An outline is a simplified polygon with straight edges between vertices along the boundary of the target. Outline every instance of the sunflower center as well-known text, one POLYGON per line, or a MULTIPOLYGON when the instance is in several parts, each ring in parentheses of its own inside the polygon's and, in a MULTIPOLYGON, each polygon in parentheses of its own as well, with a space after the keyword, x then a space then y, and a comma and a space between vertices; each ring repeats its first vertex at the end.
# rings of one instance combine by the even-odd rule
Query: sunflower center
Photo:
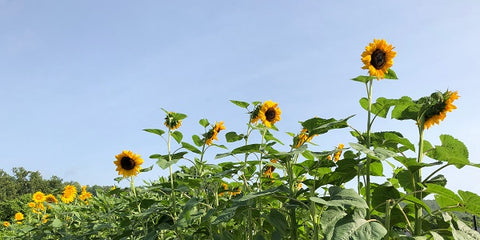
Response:
POLYGON ((135 161, 129 157, 123 157, 121 160, 121 167, 126 170, 130 170, 134 168, 135 166, 135 161))
POLYGON ((267 121, 271 122, 275 119, 276 113, 275 109, 271 108, 270 108, 265 112, 265 116, 267 120, 267 121))
POLYGON ((386 63, 386 53, 382 50, 380 49, 376 49, 371 55, 371 59, 370 64, 376 68, 377 69, 381 69, 386 63))

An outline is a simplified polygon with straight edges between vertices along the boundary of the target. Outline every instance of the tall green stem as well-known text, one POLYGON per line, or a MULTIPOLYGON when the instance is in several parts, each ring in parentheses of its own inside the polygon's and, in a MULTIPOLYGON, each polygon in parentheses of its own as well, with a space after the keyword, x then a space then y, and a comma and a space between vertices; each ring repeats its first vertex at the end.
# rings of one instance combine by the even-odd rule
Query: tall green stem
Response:
MULTIPOLYGON (((421 206, 419 205, 415 205, 415 235, 418 236, 422 234, 422 220, 423 210, 421 206)), ((424 128, 422 124, 419 124, 419 133, 418 154, 417 161, 418 163, 422 163, 423 158, 424 138, 424 128)), ((422 200, 423 198, 422 193, 421 191, 417 191, 418 183, 421 183, 422 179, 421 173, 421 169, 420 167, 414 175, 414 191, 416 191, 415 196, 417 199, 422 200)))
MULTIPOLYGON (((366 142, 367 148, 370 148, 371 141, 370 136, 372 122, 371 124, 371 117, 372 95, 372 90, 373 80, 368 81, 368 86, 366 85, 367 89, 368 101, 368 112, 367 121, 366 142)), ((366 160, 366 182, 365 187, 366 201, 369 208, 369 211, 367 211, 367 219, 371 218, 370 217, 371 202, 370 183, 370 166, 371 160, 367 155, 366 160)))
MULTIPOLYGON (((170 180, 171 186, 171 202, 173 215, 175 220, 176 220, 176 203, 174 187, 174 178, 171 164, 169 167, 170 180)), ((171 132, 169 129, 168 134, 167 143, 169 163, 171 163, 172 159, 171 152, 171 132)))

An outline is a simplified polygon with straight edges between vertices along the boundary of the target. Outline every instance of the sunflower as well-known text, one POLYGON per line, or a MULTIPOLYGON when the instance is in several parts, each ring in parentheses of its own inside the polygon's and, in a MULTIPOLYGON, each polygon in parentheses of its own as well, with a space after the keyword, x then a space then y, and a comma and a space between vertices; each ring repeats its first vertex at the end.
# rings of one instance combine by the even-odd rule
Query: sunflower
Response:
POLYGON ((364 64, 363 69, 368 69, 370 76, 373 76, 377 78, 377 80, 382 79, 386 76, 385 75, 392 66, 393 64, 393 59, 396 55, 396 51, 393 51, 394 47, 390 45, 383 39, 374 39, 369 45, 365 47, 365 51, 361 55, 362 59, 361 59, 364 64))
MULTIPOLYGON (((269 167, 268 165, 263 173, 263 176, 267 178, 273 178, 273 171, 275 170, 275 166, 271 165, 269 165, 269 167)), ((270 162, 272 163, 276 163, 279 162, 275 159, 271 159, 270 162)))
POLYGON ((264 125, 270 129, 271 125, 280 120, 281 111, 278 107, 278 103, 274 103, 273 101, 269 100, 265 102, 264 102, 261 107, 259 111, 258 116, 264 125))
POLYGON ((228 188, 228 185, 225 183, 221 183, 222 189, 223 191, 218 194, 218 196, 223 196, 228 188))
POLYGON ((36 203, 34 202, 29 202, 28 205, 30 208, 34 208, 36 205, 36 203))
POLYGON ((176 116, 176 113, 172 112, 168 112, 165 118, 165 120, 164 124, 169 130, 173 131, 180 127, 182 122, 180 118, 179 120, 176 116))
POLYGON ((9 227, 10 225, 11 224, 7 221, 4 221, 3 223, 4 227, 9 227))
POLYGON ((340 143, 337 148, 338 151, 334 154, 334 161, 337 162, 340 158, 341 152, 342 154, 342 150, 344 147, 344 145, 340 143))
POLYGON ((135 176, 137 175, 141 168, 140 166, 143 162, 143 160, 139 155, 127 150, 123 150, 122 153, 119 154, 115 156, 117 160, 113 162, 117 167, 118 175, 123 175, 124 177, 135 176))
POLYGON ((295 148, 299 148, 301 146, 306 142, 310 142, 312 140, 315 135, 309 136, 309 134, 308 130, 304 128, 298 136, 298 139, 295 145, 295 148))
POLYGON ((424 121, 424 129, 428 129, 435 124, 438 124, 445 119, 447 112, 450 112, 458 107, 454 106, 452 102, 459 98, 458 93, 457 91, 453 92, 449 91, 444 92, 446 93, 441 94, 442 96, 440 102, 437 103, 432 106, 425 112, 424 121))
POLYGON ((24 215, 20 212, 17 212, 14 217, 17 222, 22 221, 24 219, 24 215))
POLYGON ((86 186, 82 186, 82 191, 79 197, 79 199, 80 199, 85 202, 88 203, 86 200, 87 200, 87 199, 92 197, 92 194, 91 193, 86 191, 86 186))
POLYGON ((58 203, 58 201, 54 195, 53 194, 49 194, 45 196, 45 201, 49 203, 56 203, 54 204, 58 203))
POLYGON ((77 193, 77 190, 75 186, 71 185, 67 185, 64 189, 63 193, 61 197, 61 201, 65 203, 69 203, 74 201, 76 197, 77 193))
POLYGON ((222 121, 218 123, 216 122, 213 128, 208 132, 207 131, 205 143, 207 145, 211 145, 213 142, 213 140, 218 140, 217 135, 220 131, 226 129, 224 125, 223 126, 223 121, 222 121))
POLYGON ((39 203, 44 202, 46 198, 44 193, 43 193, 39 191, 35 193, 34 193, 32 198, 34 202, 39 203))

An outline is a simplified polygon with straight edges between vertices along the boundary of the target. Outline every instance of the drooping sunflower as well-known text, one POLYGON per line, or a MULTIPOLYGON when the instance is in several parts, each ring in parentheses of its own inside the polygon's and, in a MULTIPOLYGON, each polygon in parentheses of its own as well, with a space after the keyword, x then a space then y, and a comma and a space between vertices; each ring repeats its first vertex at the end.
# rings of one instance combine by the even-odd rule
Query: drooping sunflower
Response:
POLYGON ((113 163, 117 166, 116 171, 118 171, 118 175, 123 175, 124 177, 135 176, 137 175, 141 168, 140 164, 143 164, 143 160, 140 156, 139 154, 136 154, 131 151, 127 150, 123 150, 122 153, 119 154, 115 156, 117 160, 113 163))
MULTIPOLYGON (((264 172, 263 171, 263 176, 267 178, 273 178, 273 171, 275 170, 275 166, 271 165, 267 166, 266 167, 266 168, 264 172)), ((279 162, 275 159, 271 159, 270 162, 272 163, 276 163, 279 162)))
POLYGON ((273 101, 269 100, 263 103, 259 111, 258 116, 264 125, 270 129, 271 125, 280 120, 281 111, 278 107, 278 103, 274 103, 273 101))
POLYGON ((75 186, 71 185, 67 185, 64 189, 63 193, 61 197, 61 201, 65 203, 70 203, 74 201, 76 197, 77 193, 77 190, 75 186))
POLYGON ((49 203, 56 203, 54 204, 58 203, 58 201, 54 195, 53 194, 49 194, 45 196, 45 201, 49 203))
POLYGON ((45 200, 45 194, 39 191, 35 193, 34 193, 32 198, 34 202, 39 203, 44 202, 45 200))
POLYGON ((369 69, 369 75, 377 78, 377 80, 382 79, 386 76, 385 75, 392 66, 393 64, 393 59, 396 55, 396 51, 393 51, 394 47, 390 44, 390 45, 383 39, 374 39, 369 45, 365 47, 365 51, 361 55, 362 59, 361 59, 364 64, 363 69, 369 69))
POLYGON ((424 118, 424 129, 428 129, 435 124, 438 124, 445 119, 447 112, 451 112, 453 110, 457 108, 453 103, 455 100, 459 98, 458 92, 457 91, 453 92, 449 91, 444 92, 446 93, 440 94, 443 96, 442 97, 439 102, 430 107, 425 113, 424 118))
POLYGON ((215 125, 212 128, 212 129, 207 132, 205 136, 205 144, 207 145, 211 145, 213 142, 213 140, 218 140, 217 135, 220 131, 226 129, 224 125, 223 126, 223 121, 221 121, 217 123, 216 121, 215 125))
POLYGON ((305 129, 302 129, 300 134, 298 136, 296 141, 295 148, 298 148, 304 144, 304 143, 309 142, 312 140, 315 135, 309 136, 309 134, 308 130, 304 128, 305 129))
POLYGON ((176 113, 172 112, 168 112, 165 118, 165 120, 164 124, 169 130, 173 131, 180 127, 182 122, 180 118, 179 120, 176 116, 176 113))
POLYGON ((17 212, 14 217, 17 222, 21 221, 25 218, 24 217, 23 213, 19 212, 17 212))

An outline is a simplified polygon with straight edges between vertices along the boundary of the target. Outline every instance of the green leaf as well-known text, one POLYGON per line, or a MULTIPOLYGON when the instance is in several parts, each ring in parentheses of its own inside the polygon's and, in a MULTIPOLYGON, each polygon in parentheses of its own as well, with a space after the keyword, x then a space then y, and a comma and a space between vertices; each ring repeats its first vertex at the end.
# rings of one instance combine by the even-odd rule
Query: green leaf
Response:
POLYGON ((472 192, 459 190, 458 192, 460 196, 465 204, 465 210, 469 213, 475 215, 479 215, 480 217, 480 196, 472 192))
POLYGON ((244 139, 244 135, 242 134, 238 134, 235 132, 232 131, 227 133, 226 132, 225 137, 227 142, 234 142, 244 139))
POLYGON ((189 150, 194 153, 201 154, 201 151, 194 146, 188 143, 184 142, 180 143, 182 144, 182 147, 188 150, 189 150))
POLYGON ((385 79, 389 79, 394 80, 398 79, 397 75, 396 74, 392 69, 388 69, 388 70, 384 77, 385 79))
POLYGON ((362 76, 358 76, 355 78, 351 79, 351 80, 359 82, 366 83, 376 78, 374 77, 368 76, 364 76, 360 75, 362 76))
POLYGON ((246 102, 234 100, 231 100, 229 101, 236 105, 242 108, 247 108, 250 104, 246 102))
POLYGON ((153 165, 149 166, 151 167, 143 168, 142 169, 141 167, 140 172, 148 172, 152 170, 153 169, 153 165))
POLYGON ((254 152, 260 152, 260 150, 261 144, 249 144, 233 149, 235 150, 232 150, 231 154, 251 153, 254 152))
POLYGON ((210 124, 208 120, 206 119, 200 119, 199 122, 199 124, 205 128, 210 124))
POLYGON ((279 191, 286 191, 285 187, 283 186, 279 186, 281 187, 272 188, 261 192, 257 192, 249 193, 241 197, 240 199, 234 201, 242 202, 257 198, 258 197, 269 195, 279 191))
POLYGON ((160 136, 161 136, 166 132, 160 129, 143 129, 144 131, 156 134, 160 136))
POLYGON ((329 130, 336 129, 344 128, 348 127, 348 125, 347 120, 354 116, 355 115, 353 115, 343 119, 339 120, 333 119, 335 118, 325 119, 319 118, 317 117, 309 119, 301 123, 302 127, 306 129, 309 133, 310 137, 311 136, 318 134, 323 134, 329 131, 329 130))
POLYGON ((374 150, 369 149, 362 145, 357 143, 349 143, 349 144, 352 148, 365 154, 374 159, 381 160, 379 161, 394 157, 398 155, 396 153, 386 149, 380 147, 374 148, 374 150))
POLYGON ((429 206, 423 201, 411 195, 405 195, 404 198, 406 200, 417 204, 422 206, 428 213, 431 213, 431 210, 429 206))
POLYGON ((282 235, 286 235, 288 232, 288 223, 285 216, 280 212, 275 209, 272 209, 269 214, 266 218, 266 220, 278 230, 282 235))
POLYGON ((408 120, 408 119, 416 121, 420 110, 420 105, 416 104, 411 98, 407 96, 404 96, 397 100, 397 101, 393 110, 392 111, 392 118, 399 120, 408 120))
POLYGON ((452 191, 442 186, 434 184, 425 184, 427 188, 426 191, 430 193, 434 193, 435 194, 435 198, 437 202, 441 208, 458 205, 459 204, 463 204, 463 202, 461 198, 452 191))
POLYGON ((330 201, 331 203, 335 204, 339 204, 343 206, 350 206, 358 208, 363 208, 367 210, 368 206, 363 198, 364 197, 359 196, 353 189, 343 189, 337 186, 333 186, 329 188, 329 192, 331 196, 330 201))
POLYGON ((175 132, 172 132, 171 136, 178 142, 176 143, 180 143, 183 138, 183 134, 182 133, 178 131, 173 131, 175 132))
POLYGON ((440 138, 442 145, 434 148, 427 152, 427 156, 434 159, 441 161, 445 161, 450 164, 454 165, 458 168, 461 168, 466 165, 469 165, 470 163, 468 159, 468 150, 464 144, 460 141, 456 139, 449 135, 441 135, 440 138))
MULTIPOLYGON (((387 99, 383 97, 379 97, 381 98, 377 98, 375 103, 372 103, 371 108, 371 112, 376 115, 380 117, 385 118, 387 115, 389 111, 390 107, 394 106, 397 101, 398 100, 391 99, 387 99)), ((366 98, 361 98, 360 101, 360 105, 366 110, 368 110, 368 99, 366 98)))
POLYGON ((196 146, 200 147, 204 144, 200 137, 198 135, 194 135, 193 134, 192 139, 196 146))
POLYGON ((56 218, 56 219, 53 220, 51 224, 51 226, 55 228, 59 228, 63 225, 61 220, 60 220, 56 218))
POLYGON ((212 223, 214 225, 224 222, 226 222, 228 221, 235 216, 236 212, 239 207, 240 206, 236 206, 225 209, 221 213, 212 223))
POLYGON ((372 205, 376 208, 374 209, 380 212, 385 212, 386 208, 385 209, 385 204, 387 200, 395 200, 400 198, 400 194, 397 189, 390 185, 390 186, 385 185, 382 185, 375 187, 372 193, 372 205))
POLYGON ((160 168, 165 169, 172 165, 177 163, 180 159, 175 159, 171 161, 170 162, 163 158, 159 158, 156 163, 160 168))

